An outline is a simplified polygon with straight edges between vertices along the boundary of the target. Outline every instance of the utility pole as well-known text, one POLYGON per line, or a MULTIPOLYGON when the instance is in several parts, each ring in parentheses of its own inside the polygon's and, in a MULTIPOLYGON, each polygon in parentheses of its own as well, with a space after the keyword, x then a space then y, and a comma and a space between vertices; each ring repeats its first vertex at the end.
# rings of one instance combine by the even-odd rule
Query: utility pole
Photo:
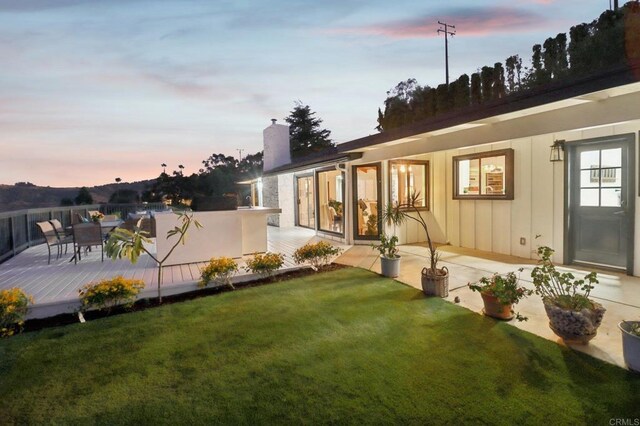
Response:
POLYGON ((449 25, 449 24, 438 21, 439 26, 444 26, 444 29, 440 28, 437 31, 437 33, 444 33, 445 45, 445 58, 446 80, 446 84, 449 85, 449 77, 448 54, 448 37, 449 35, 453 37, 456 33, 454 25, 449 25))
POLYGON ((235 149, 238 151, 239 155, 239 161, 243 160, 242 159, 242 152, 245 150, 243 149, 235 149))

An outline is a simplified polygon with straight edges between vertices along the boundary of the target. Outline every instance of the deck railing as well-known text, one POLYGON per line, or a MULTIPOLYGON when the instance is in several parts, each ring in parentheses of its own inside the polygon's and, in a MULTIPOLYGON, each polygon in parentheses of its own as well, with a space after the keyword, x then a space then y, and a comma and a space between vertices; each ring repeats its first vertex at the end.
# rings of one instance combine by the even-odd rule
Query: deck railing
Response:
POLYGON ((29 209, 5 212, 0 212, 0 263, 30 247, 44 242, 43 237, 36 224, 38 222, 58 219, 64 227, 71 225, 73 213, 78 213, 86 218, 89 210, 98 210, 105 214, 114 214, 119 213, 121 218, 126 218, 129 213, 144 210, 160 210, 167 207, 162 203, 150 203, 146 204, 98 204, 75 206, 29 209))

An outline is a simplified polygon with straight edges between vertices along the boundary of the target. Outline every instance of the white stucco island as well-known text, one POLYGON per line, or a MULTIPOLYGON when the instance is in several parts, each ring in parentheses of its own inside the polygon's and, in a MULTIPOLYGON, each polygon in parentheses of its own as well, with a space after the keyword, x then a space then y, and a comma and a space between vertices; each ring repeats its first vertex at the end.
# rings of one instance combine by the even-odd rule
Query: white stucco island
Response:
MULTIPOLYGON (((280 208, 250 207, 234 210, 193 212, 193 216, 202 226, 202 228, 192 227, 188 230, 185 243, 178 246, 167 260, 165 265, 174 265, 207 261, 214 257, 225 257, 238 258, 246 254, 258 253, 267 251, 267 215, 282 213, 280 208)), ((176 241, 177 236, 167 239, 167 232, 180 224, 178 216, 173 214, 160 214, 155 216, 156 224, 156 251, 159 259, 164 258, 176 241)))

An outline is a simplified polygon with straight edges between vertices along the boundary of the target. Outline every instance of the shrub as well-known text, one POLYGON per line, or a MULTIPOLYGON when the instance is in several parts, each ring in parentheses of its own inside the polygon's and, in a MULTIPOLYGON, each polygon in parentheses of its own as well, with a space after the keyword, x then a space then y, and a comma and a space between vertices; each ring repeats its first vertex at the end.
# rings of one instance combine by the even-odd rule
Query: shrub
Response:
POLYGON ((224 257, 217 258, 212 258, 207 266, 201 269, 201 278, 199 282, 199 287, 205 287, 212 281, 213 281, 221 285, 227 285, 234 289, 234 287, 231 281, 238 270, 238 265, 232 258, 224 257))
POLYGON ((121 276, 116 276, 115 278, 103 280, 97 283, 89 283, 82 287, 79 292, 83 310, 87 310, 93 308, 110 311, 114 306, 121 305, 128 307, 132 306, 136 297, 144 286, 143 280, 126 279, 121 276))
POLYGON ((294 260, 297 264, 306 263, 310 263, 313 269, 317 271, 322 267, 330 263, 332 257, 339 255, 343 250, 323 241, 313 244, 309 243, 297 249, 294 253, 294 260))
POLYGON ((16 328, 20 331, 24 322, 24 318, 28 310, 28 304, 33 302, 33 298, 25 293, 20 288, 13 288, 0 291, 0 337, 8 337, 14 334, 16 328))
POLYGON ((379 251, 380 255, 384 257, 389 259, 398 258, 398 254, 399 249, 397 247, 398 237, 394 235, 390 237, 383 233, 380 237, 380 245, 372 244, 372 248, 379 251))
POLYGON ((263 254, 256 254, 250 259, 246 261, 246 265, 244 268, 246 271, 258 274, 263 277, 273 277, 275 271, 282 267, 284 263, 284 255, 280 253, 275 253, 267 252, 263 254))

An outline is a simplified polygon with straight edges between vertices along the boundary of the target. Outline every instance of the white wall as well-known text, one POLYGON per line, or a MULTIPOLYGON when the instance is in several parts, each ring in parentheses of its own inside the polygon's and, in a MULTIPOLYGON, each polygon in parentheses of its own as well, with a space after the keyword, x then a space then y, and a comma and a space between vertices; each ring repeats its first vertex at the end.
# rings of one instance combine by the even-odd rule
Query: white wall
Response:
POLYGON ((294 192, 294 174, 292 173, 278 175, 278 189, 279 207, 283 210, 280 214, 279 221, 279 227, 291 227, 295 226, 295 207, 296 198, 294 192))

